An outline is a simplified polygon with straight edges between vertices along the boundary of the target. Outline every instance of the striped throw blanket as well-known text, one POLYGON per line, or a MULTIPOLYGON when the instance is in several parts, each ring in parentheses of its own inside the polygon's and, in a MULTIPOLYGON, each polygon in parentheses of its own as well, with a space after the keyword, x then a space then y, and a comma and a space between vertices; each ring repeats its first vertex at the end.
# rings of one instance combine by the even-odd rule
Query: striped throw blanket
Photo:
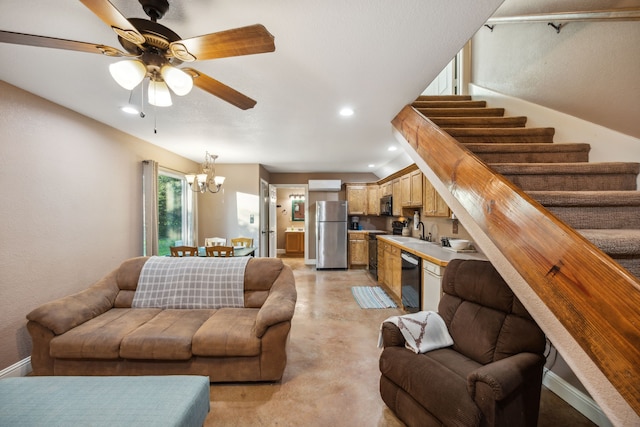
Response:
MULTIPOLYGON (((389 322, 395 324, 400 330, 405 340, 405 347, 415 353, 424 353, 433 350, 453 345, 453 340, 442 317, 437 312, 429 311, 420 311, 420 312, 408 314, 400 316, 393 316, 388 318, 383 322, 389 322)), ((379 338, 378 347, 382 347, 382 334, 380 333, 379 338)))
POLYGON ((221 258, 189 257, 162 257, 156 256, 150 258, 143 266, 131 307, 144 308, 158 308, 199 309, 229 307, 244 307, 244 272, 250 257, 221 258))

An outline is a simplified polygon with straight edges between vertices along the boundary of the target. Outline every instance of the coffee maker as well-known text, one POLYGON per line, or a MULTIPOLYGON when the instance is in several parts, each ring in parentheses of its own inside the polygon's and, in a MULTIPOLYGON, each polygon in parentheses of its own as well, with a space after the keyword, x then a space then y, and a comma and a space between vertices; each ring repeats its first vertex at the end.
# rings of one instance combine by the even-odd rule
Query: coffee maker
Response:
POLYGON ((359 230, 359 225, 360 219, 358 216, 355 216, 351 217, 351 223, 350 223, 352 231, 353 230, 359 230))

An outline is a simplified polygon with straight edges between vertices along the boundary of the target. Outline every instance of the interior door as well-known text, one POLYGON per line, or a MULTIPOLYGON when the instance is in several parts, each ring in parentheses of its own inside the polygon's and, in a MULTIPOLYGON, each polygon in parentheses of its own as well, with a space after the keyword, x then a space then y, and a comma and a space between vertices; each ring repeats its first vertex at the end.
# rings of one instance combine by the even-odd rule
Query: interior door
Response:
POLYGON ((276 206, 277 198, 277 188, 273 185, 269 185, 268 191, 269 197, 269 216, 267 233, 268 239, 268 257, 277 257, 277 232, 276 234, 277 226, 277 210, 276 206))
POLYGON ((457 66, 456 68, 457 57, 454 57, 428 87, 423 91, 422 95, 452 95, 457 93, 456 84, 456 76, 457 66))
POLYGON ((259 256, 261 257, 276 256, 270 252, 270 242, 269 233, 271 221, 271 213, 270 186, 266 181, 261 179, 260 184, 261 205, 260 214, 260 226, 259 251, 259 256))

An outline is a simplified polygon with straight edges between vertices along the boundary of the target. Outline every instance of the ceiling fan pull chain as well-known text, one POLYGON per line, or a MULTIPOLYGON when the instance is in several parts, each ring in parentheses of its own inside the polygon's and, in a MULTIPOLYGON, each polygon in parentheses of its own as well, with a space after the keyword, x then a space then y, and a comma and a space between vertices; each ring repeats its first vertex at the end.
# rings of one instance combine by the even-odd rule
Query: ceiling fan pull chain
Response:
POLYGON ((141 87, 141 96, 140 101, 141 99, 140 117, 143 118, 146 116, 144 112, 144 84, 142 84, 141 87))

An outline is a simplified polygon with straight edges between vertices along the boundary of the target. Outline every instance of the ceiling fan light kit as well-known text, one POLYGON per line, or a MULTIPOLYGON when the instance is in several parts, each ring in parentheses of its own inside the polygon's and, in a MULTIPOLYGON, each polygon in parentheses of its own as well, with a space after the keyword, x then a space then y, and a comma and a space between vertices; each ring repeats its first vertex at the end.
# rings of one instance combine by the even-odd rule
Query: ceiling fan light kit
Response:
POLYGON ((190 75, 178 68, 168 65, 166 65, 161 68, 161 76, 169 87, 176 95, 181 96, 187 95, 191 90, 193 86, 193 79, 190 75))
POLYGON ((138 60, 123 60, 109 65, 109 72, 116 82, 122 87, 128 90, 132 90, 139 84, 140 84, 147 74, 147 70, 144 64, 138 60))
POLYGON ((161 81, 150 79, 149 83, 148 94, 148 100, 149 104, 155 106, 160 107, 164 107, 171 106, 172 104, 171 96, 167 84, 163 81, 161 81))
POLYGON ((188 62, 271 52, 275 51, 274 37, 263 26, 259 24, 183 39, 170 29, 156 22, 169 10, 168 0, 138 0, 149 19, 125 18, 109 0, 81 0, 79 1, 113 29, 125 51, 103 45, 0 30, 0 42, 22 45, 54 48, 89 53, 95 53, 112 57, 126 57, 130 58, 110 65, 109 70, 115 81, 123 88, 131 90, 140 84, 147 76, 150 80, 148 101, 151 105, 162 106, 172 105, 169 88, 177 95, 183 96, 189 93, 194 85, 211 94, 244 110, 252 108, 256 101, 212 78, 192 68, 181 69, 176 66, 188 62))

